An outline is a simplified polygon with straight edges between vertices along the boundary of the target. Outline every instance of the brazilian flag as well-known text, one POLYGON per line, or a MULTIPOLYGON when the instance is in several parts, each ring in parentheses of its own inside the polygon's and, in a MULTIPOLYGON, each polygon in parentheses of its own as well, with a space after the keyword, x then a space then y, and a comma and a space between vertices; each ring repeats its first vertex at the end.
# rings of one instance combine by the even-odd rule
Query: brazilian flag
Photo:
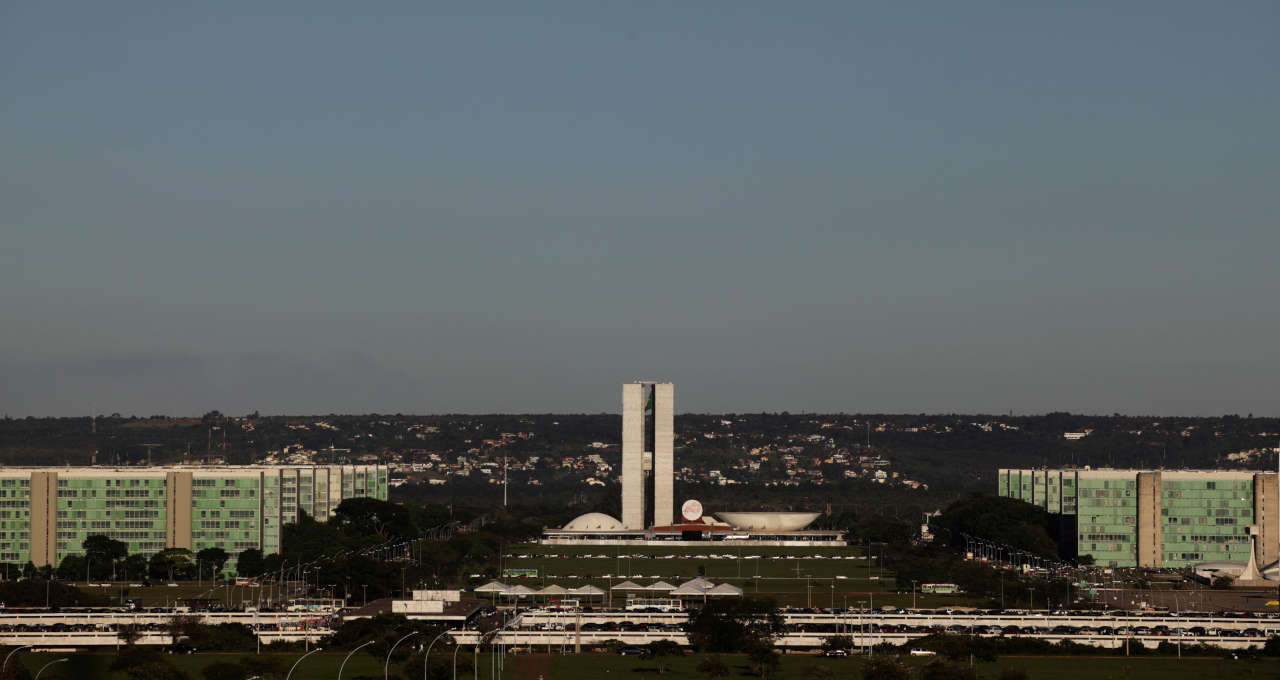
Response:
POLYGON ((649 393, 649 397, 645 406, 644 409, 645 412, 649 412, 654 410, 654 393, 655 391, 651 389, 649 393))

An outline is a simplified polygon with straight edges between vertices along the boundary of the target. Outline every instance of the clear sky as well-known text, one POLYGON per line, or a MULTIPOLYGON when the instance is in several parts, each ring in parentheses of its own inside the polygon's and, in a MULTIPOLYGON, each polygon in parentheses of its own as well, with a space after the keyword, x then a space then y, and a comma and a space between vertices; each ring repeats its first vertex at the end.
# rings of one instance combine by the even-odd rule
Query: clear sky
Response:
POLYGON ((250 413, 617 411, 621 381, 653 378, 677 383, 677 411, 1047 412, 1280 415, 1280 3, 1266 2, 416 2, 11 2, 0 3, 0 411, 13 415, 250 413))

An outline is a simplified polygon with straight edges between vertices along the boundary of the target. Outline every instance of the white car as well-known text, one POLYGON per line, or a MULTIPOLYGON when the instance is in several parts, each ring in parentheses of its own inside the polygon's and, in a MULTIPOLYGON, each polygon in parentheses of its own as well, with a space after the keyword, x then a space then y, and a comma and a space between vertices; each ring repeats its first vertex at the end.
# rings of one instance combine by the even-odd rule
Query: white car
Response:
POLYGON ((938 654, 934 651, 925 649, 914 648, 909 651, 910 656, 920 656, 924 657, 931 656, 935 656, 938 654))

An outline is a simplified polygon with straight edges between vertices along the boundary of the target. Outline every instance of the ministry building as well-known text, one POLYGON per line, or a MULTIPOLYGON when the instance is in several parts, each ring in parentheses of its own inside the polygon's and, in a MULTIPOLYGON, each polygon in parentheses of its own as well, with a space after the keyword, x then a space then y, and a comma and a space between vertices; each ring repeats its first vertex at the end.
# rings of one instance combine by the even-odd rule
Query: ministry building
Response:
POLYGON ((280 552, 282 525, 296 522, 303 513, 323 522, 344 499, 363 497, 387 500, 388 470, 385 465, 175 466, 142 467, 0 467, 0 562, 56 567, 65 556, 83 554, 82 542, 91 535, 103 535, 126 543, 130 554, 150 555, 168 548, 183 548, 195 552, 207 548, 222 548, 234 558, 245 549, 259 549, 265 554, 280 552))
POLYGON ((1280 500, 1275 472, 1222 470, 1051 469, 999 469, 998 495, 1028 502, 1056 516, 1063 522, 1063 535, 1072 537, 1076 556, 1091 556, 1097 565, 1119 567, 1184 568, 1207 562, 1248 562, 1252 548, 1257 565, 1268 565, 1280 559, 1280 500))

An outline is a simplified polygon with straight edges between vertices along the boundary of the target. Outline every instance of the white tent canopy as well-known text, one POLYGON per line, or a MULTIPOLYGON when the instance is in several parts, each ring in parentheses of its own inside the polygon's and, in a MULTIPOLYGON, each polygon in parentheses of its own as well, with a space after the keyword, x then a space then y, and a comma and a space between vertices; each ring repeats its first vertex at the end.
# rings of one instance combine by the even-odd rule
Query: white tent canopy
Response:
POLYGON ((573 595, 592 596, 602 596, 606 594, 604 590, 593 585, 586 585, 579 587, 571 588, 567 590, 567 594, 573 595))
POLYGON ((568 590, 561 586, 553 584, 545 587, 537 591, 535 595, 544 596, 562 596, 568 593, 568 590))
POLYGON ((610 590, 642 590, 645 588, 629 580, 627 580, 611 587, 610 590))
POLYGON ((504 592, 510 589, 510 586, 497 581, 492 581, 481 586, 476 587, 472 592, 481 593, 485 593, 504 592))
POLYGON ((672 595, 695 595, 699 596, 704 595, 712 588, 707 587, 703 587, 696 584, 686 583, 669 592, 672 595))
POLYGON ((517 585, 511 587, 506 590, 501 592, 500 595, 504 597, 523 597, 536 594, 533 589, 523 585, 517 585))
POLYGON ((712 596, 742 596, 744 591, 740 588, 726 583, 722 583, 711 588, 706 591, 706 594, 712 596))
POLYGON ((665 592, 675 590, 676 587, 664 581, 660 580, 645 587, 645 590, 654 591, 661 591, 665 592))

